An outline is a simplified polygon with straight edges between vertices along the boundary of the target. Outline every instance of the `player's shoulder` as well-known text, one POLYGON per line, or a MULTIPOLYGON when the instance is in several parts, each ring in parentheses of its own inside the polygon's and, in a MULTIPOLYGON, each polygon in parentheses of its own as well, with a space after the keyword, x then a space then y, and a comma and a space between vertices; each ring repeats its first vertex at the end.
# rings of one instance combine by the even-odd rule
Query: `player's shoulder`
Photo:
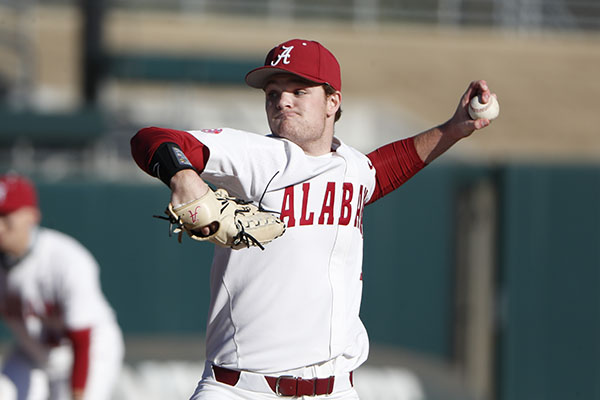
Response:
POLYGON ((334 138, 334 144, 335 150, 346 162, 346 169, 348 174, 359 178, 368 189, 371 194, 375 183, 375 169, 369 158, 361 151, 352 146, 344 143, 337 138, 334 138))
POLYGON ((76 259, 82 261, 87 261, 92 264, 95 262, 89 250, 78 240, 66 233, 50 228, 44 227, 40 227, 37 229, 36 246, 37 250, 42 252, 51 254, 58 259, 76 259))
POLYGON ((58 244, 59 245, 63 244, 69 246, 80 246, 80 243, 76 239, 69 235, 65 233, 52 228, 44 227, 39 227, 37 230, 38 241, 54 245, 58 244))
POLYGON ((352 146, 344 142, 335 136, 333 142, 333 147, 337 153, 342 155, 346 158, 352 158, 359 161, 366 161, 368 158, 364 153, 352 146))
POLYGON ((189 130, 188 132, 195 136, 204 138, 211 137, 217 139, 231 138, 232 137, 239 138, 243 138, 247 137, 252 139, 256 139, 258 137, 264 137, 265 135, 253 132, 227 127, 220 127, 218 128, 204 128, 196 130, 189 130))
POLYGON ((248 159, 254 158, 258 151, 264 155, 266 151, 273 156, 281 152, 285 149, 285 145, 280 138, 275 137, 269 134, 263 134, 231 128, 213 128, 194 131, 189 131, 194 137, 210 149, 211 155, 224 152, 228 154, 237 154, 237 159, 248 157, 248 159))

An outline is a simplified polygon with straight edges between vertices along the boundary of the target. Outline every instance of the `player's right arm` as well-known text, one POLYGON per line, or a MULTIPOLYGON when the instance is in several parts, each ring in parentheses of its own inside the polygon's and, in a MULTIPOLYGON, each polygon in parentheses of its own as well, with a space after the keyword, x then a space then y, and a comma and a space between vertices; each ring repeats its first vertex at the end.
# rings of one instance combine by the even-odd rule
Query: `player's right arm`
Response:
MULTIPOLYGON (((158 178, 171 188, 171 202, 175 207, 196 200, 208 192, 209 186, 198 174, 204 170, 209 156, 208 148, 187 132, 164 128, 150 127, 139 130, 131 140, 131 151, 136 164, 144 171, 150 175, 158 178)), ((204 234, 209 234, 208 226, 204 232, 204 234)))
POLYGON ((154 127, 140 129, 132 138, 130 142, 132 155, 137 165, 144 171, 150 175, 159 178, 168 186, 173 175, 180 170, 189 169, 194 170, 199 174, 204 170, 210 154, 208 148, 186 131, 154 127))

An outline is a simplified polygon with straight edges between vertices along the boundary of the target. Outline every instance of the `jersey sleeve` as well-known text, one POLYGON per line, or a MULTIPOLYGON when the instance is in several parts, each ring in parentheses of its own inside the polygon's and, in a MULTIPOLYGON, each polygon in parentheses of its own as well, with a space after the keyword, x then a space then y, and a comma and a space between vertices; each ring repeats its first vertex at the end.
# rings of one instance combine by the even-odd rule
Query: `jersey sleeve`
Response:
POLYGON ((268 188, 270 181, 285 164, 286 152, 281 141, 262 135, 229 128, 205 129, 185 131, 154 127, 140 129, 132 138, 130 142, 132 155, 137 165, 144 171, 152 176, 156 176, 149 166, 155 153, 161 144, 168 142, 178 145, 192 165, 204 179, 213 185, 227 189, 230 194, 250 200, 258 199, 263 192, 268 188))
POLYGON ((203 171, 209 156, 209 149, 205 146, 192 135, 185 131, 156 127, 148 127, 140 130, 133 136, 130 142, 132 155, 136 163, 140 168, 151 176, 155 176, 149 166, 155 152, 162 143, 169 142, 177 144, 198 172, 203 171))
POLYGON ((78 392, 82 393, 86 386, 89 368, 91 328, 85 328, 87 329, 74 330, 70 330, 66 333, 71 342, 73 350, 73 364, 71 376, 71 388, 74 393, 78 392))
POLYGON ((418 172, 425 167, 425 163, 421 159, 416 150, 413 137, 393 142, 377 149, 367 155, 376 171, 375 180, 375 189, 368 203, 369 204, 388 194, 402 185, 418 172))

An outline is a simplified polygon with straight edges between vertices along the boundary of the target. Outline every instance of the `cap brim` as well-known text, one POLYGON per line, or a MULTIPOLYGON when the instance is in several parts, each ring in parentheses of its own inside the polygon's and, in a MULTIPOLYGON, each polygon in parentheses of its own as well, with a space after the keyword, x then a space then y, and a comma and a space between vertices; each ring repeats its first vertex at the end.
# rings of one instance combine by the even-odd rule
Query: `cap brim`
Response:
POLYGON ((319 84, 323 84, 327 82, 320 82, 315 80, 311 77, 300 74, 283 69, 270 66, 264 66, 255 69, 251 71, 246 75, 245 80, 249 86, 254 88, 263 89, 271 77, 278 74, 288 74, 295 75, 307 80, 319 84))

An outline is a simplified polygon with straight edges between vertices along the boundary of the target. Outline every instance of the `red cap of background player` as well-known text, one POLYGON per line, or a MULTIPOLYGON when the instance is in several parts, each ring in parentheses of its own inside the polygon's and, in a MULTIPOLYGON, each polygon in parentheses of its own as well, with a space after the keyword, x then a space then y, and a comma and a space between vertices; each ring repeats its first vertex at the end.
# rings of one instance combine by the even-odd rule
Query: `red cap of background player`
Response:
POLYGON ((268 54, 265 60, 264 66, 255 69, 249 72, 245 78, 247 84, 252 87, 262 89, 270 77, 275 74, 282 73, 291 73, 297 75, 310 81, 322 84, 328 84, 337 90, 341 90, 341 78, 340 67, 338 62, 333 54, 318 42, 299 39, 294 39, 283 43, 273 48, 268 54))
POLYGON ((8 214, 26 206, 38 207, 38 200, 35 188, 31 181, 24 177, 14 174, 0 175, 0 215, 8 214))

